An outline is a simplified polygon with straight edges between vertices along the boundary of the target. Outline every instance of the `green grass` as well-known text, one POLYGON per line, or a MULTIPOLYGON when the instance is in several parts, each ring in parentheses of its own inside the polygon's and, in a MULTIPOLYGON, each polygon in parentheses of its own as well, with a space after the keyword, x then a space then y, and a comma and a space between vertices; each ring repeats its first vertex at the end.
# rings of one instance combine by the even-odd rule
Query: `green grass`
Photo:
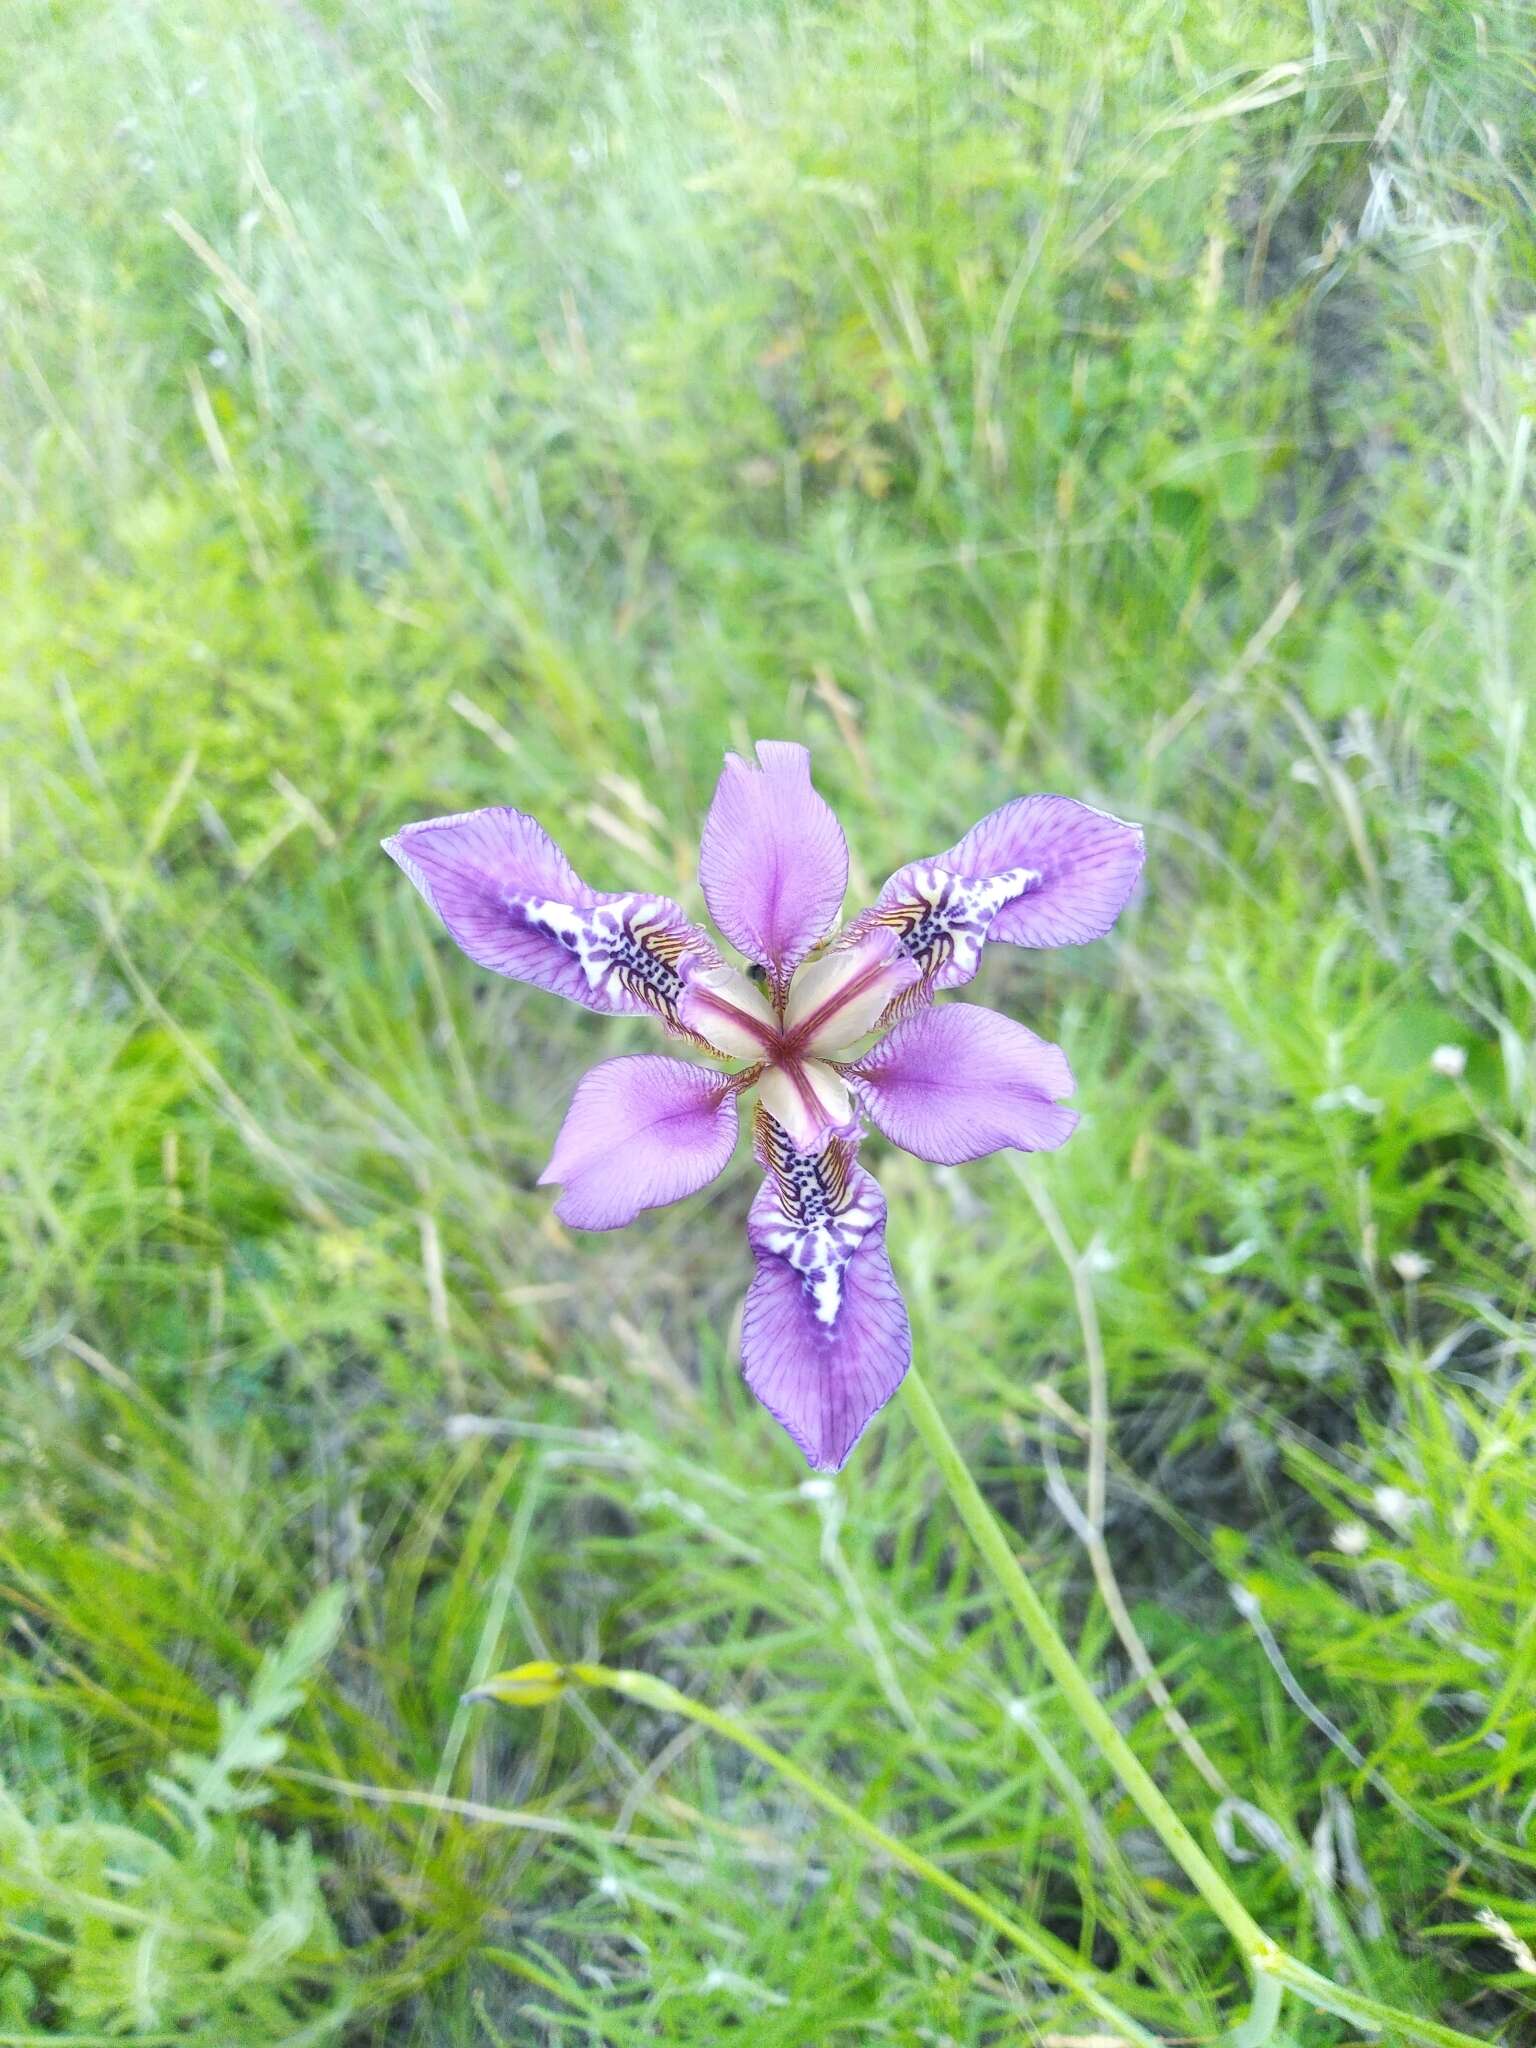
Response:
MULTIPOLYGON (((1098 2024, 931 1889, 878 1860, 728 1744, 604 1694, 521 1715, 459 1705, 477 1677, 542 1654, 641 1666, 739 1719, 988 1899, 1044 1921, 1153 2030, 1209 2041, 1245 1998, 1235 1953, 1098 1761, 967 1552, 899 1402, 833 1486, 818 1485, 739 1385, 732 1348, 753 1167, 614 1238, 567 1238, 535 1184, 569 1087, 592 1060, 646 1039, 471 968, 376 847, 404 819, 509 800, 541 816, 595 881, 696 896, 695 840, 723 747, 800 736, 854 844, 854 896, 1019 790, 1060 787, 1148 823, 1147 888, 1107 945, 989 960, 978 989, 1069 1049, 1085 1123, 1063 1154, 936 1173, 871 1142, 927 1382, 1136 1751, 1275 1936, 1377 1998, 1512 2047, 1536 2041, 1535 1941, 1536 999, 1533 28, 1527 6, 1225 0, 1115 7, 690 5, 10 0, 0 41, 0 675, 3 679, 0 1536, 0 2041, 519 2045, 994 2043, 1084 2036, 1098 2024), (1073 1518, 1102 1454, 1112 1578, 1191 1736, 1138 1677, 1073 1518), (1097 1318, 1111 1408, 1106 1442, 1088 1428, 1097 1318)), ((1342 2048, 1352 2028, 1288 2004, 1277 2043, 1342 2048)))

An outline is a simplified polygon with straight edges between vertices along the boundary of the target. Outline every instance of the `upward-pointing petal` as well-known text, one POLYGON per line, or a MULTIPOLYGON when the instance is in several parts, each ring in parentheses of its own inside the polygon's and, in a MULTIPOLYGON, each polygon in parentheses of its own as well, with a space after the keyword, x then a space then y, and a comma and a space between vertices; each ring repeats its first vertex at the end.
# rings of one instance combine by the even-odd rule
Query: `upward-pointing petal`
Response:
POLYGON ((757 742, 757 766, 728 753, 700 842, 700 882, 715 924, 743 954, 767 968, 781 984, 834 922, 842 903, 848 876, 848 847, 833 812, 811 785, 809 750, 793 742, 757 742))
POLYGON ((598 892, 582 882, 559 847, 533 818, 510 807, 494 807, 407 825, 382 843, 470 958, 495 972, 543 988, 603 1014, 657 1013, 675 1026, 682 989, 681 962, 717 962, 714 946, 671 899, 650 894, 598 892))

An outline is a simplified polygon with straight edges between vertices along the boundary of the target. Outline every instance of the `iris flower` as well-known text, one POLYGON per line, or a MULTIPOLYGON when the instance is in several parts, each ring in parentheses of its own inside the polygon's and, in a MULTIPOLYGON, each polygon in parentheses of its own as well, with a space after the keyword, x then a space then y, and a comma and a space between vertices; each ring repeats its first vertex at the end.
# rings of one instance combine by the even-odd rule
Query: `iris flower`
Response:
POLYGON ((1133 889, 1144 855, 1140 830, 1063 795, 1026 795, 992 812, 947 850, 900 868, 869 907, 834 932, 848 882, 848 847, 833 812, 811 783, 809 750, 795 743, 758 742, 755 763, 728 754, 703 831, 698 876, 713 923, 751 965, 747 973, 727 963, 710 935, 665 896, 591 889, 533 817, 502 806, 410 824, 383 843, 468 957, 484 967, 606 1014, 649 1014, 701 1060, 642 1053, 602 1062, 580 1081, 539 1183, 561 1187, 555 1213, 571 1228, 605 1231, 704 1188, 724 1171, 736 1148, 740 1103, 754 1093, 753 1147, 764 1174, 746 1223, 755 1272, 742 1312, 742 1365, 747 1384, 816 1469, 839 1469, 873 1414, 892 1397, 910 1363, 910 1325, 885 1246, 886 1200, 858 1157, 863 1119, 919 1159, 951 1166, 1006 1148, 1055 1149, 1074 1129, 1073 1078, 1062 1050, 990 1008, 934 999, 973 980, 986 942, 1032 947, 1084 943, 1107 932, 1133 889))

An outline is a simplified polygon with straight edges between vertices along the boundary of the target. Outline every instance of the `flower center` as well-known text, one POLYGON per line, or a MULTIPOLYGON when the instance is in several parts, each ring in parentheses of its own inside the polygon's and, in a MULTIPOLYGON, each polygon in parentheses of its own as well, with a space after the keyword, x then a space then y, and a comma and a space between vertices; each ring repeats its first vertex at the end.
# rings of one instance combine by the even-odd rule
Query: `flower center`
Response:
POLYGON ((724 1056, 746 1060, 757 1075, 763 1102, 798 1149, 818 1152, 833 1132, 853 1130, 852 1100, 846 1081, 826 1060, 874 1032, 894 997, 918 978, 920 970, 901 950, 896 933, 880 928, 801 966, 794 975, 781 1006, 773 1004, 761 988, 734 968, 714 967, 688 973, 678 1015, 682 1023, 724 1056))
POLYGON ((919 977, 919 970, 902 952, 896 934, 881 928, 844 947, 834 948, 796 970, 781 1006, 775 1005, 757 984, 735 969, 723 965, 689 973, 680 1012, 683 1022, 724 1055, 786 1068, 847 1049, 876 1029, 894 997, 919 977))

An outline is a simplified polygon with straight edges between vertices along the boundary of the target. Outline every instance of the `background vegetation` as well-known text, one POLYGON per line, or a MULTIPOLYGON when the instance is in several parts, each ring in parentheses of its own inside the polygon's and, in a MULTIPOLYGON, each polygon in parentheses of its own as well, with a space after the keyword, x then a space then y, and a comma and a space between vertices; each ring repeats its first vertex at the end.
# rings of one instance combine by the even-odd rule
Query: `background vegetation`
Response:
MULTIPOLYGON (((599 882, 694 894, 695 837, 724 746, 801 735, 851 835, 857 891, 1020 789, 1063 788, 1148 822, 1146 889, 1106 946, 988 961, 983 992, 1070 1049, 1086 1120, 1063 1155, 934 1173, 871 1143, 928 1380, 1137 1747, 1266 1925, 1380 1997, 1508 2044, 1536 2041, 1533 933, 1533 17, 1510 0, 1129 0, 1122 6, 446 0, 37 0, 5 9, 0 205, 4 797, 0 1566, 4 1619, 0 2041, 387 2044, 1065 2042, 1094 2025, 939 1898, 870 1856, 738 1753, 608 1696, 518 1716, 458 1704, 477 1676, 545 1652, 642 1665, 746 1719, 926 1854, 1047 1921, 1168 2038, 1209 2039, 1242 1994, 1232 1951, 1097 1762, 966 1557, 898 1402, 836 1483, 814 1482, 735 1377, 747 1157, 709 1198, 611 1239, 566 1238, 534 1182, 577 1074, 643 1035, 491 979, 453 953, 376 844, 404 819, 506 800, 538 813, 599 882)), ((1298 2014, 1286 2039, 1331 2048, 1350 2028, 1298 2014)))

